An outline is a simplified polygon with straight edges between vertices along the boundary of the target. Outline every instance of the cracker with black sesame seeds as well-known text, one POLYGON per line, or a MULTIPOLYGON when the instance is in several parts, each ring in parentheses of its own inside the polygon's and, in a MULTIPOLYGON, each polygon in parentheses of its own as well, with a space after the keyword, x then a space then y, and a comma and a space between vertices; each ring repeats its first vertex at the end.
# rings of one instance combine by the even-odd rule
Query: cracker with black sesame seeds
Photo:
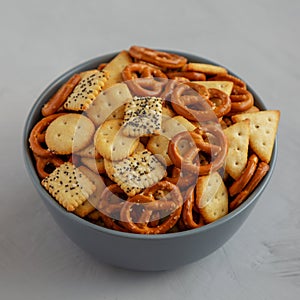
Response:
POLYGON ((261 111, 249 113, 238 114, 231 117, 234 122, 238 122, 246 119, 250 119, 250 139, 249 143, 251 148, 263 162, 269 163, 271 159, 280 117, 280 110, 267 110, 265 111, 261 111))
POLYGON ((247 164, 248 158, 248 149, 250 134, 250 120, 245 120, 234 124, 228 127, 224 131, 224 133, 227 138, 228 146, 228 150, 226 158, 225 169, 230 176, 235 179, 239 178, 247 164))
POLYGON ((65 155, 73 153, 81 150, 88 146, 92 140, 94 135, 95 129, 93 122, 86 117, 82 115, 74 113, 69 113, 60 116, 55 119, 47 128, 45 135, 45 140, 46 144, 51 152, 58 154, 65 155))
POLYGON ((100 176, 96 174, 91 170, 85 166, 79 166, 78 169, 91 180, 91 182, 95 185, 96 189, 94 193, 82 204, 75 209, 74 214, 75 214, 83 218, 85 217, 92 212, 95 211, 100 199, 100 197, 102 193, 106 186, 101 176, 100 176))
POLYGON ((54 170, 49 176, 42 180, 41 184, 53 197, 54 199, 68 211, 72 212, 80 205, 86 201, 96 190, 96 187, 88 177, 82 173, 79 169, 70 162, 66 162, 59 167, 54 170))
POLYGON ((93 121, 96 126, 100 125, 104 122, 109 119, 116 118, 123 118, 124 114, 124 106, 127 101, 132 98, 132 96, 126 84, 122 83, 118 83, 103 91, 99 93, 99 94, 93 102, 85 112, 89 118, 93 121))
POLYGON ((75 111, 85 111, 90 105, 97 96, 102 89, 109 76, 108 72, 95 70, 93 72, 89 71, 84 75, 83 75, 81 80, 74 89, 70 96, 69 96, 64 104, 64 108, 68 110, 75 111))
POLYGON ((135 96, 131 100, 127 102, 125 106, 124 119, 123 134, 127 136, 137 137, 144 136, 148 136, 153 134, 157 134, 161 129, 162 115, 162 99, 158 97, 142 97, 135 96))
POLYGON ((131 155, 139 144, 139 139, 135 137, 129 137, 123 135, 123 120, 119 119, 113 119, 104 122, 97 130, 94 137, 94 143, 97 151, 105 158, 111 160, 120 160, 131 155))
POLYGON ((140 192, 144 189, 153 185, 160 181, 166 174, 166 169, 152 153, 148 150, 144 150, 133 154, 133 155, 122 160, 113 162, 109 160, 104 160, 105 169, 109 178, 118 184, 124 191, 128 196, 133 196, 140 192))
POLYGON ((205 223, 211 223, 224 216, 228 213, 228 194, 227 189, 222 178, 218 172, 215 172, 208 175, 199 177, 195 188, 196 192, 196 202, 200 213, 203 218, 205 223))

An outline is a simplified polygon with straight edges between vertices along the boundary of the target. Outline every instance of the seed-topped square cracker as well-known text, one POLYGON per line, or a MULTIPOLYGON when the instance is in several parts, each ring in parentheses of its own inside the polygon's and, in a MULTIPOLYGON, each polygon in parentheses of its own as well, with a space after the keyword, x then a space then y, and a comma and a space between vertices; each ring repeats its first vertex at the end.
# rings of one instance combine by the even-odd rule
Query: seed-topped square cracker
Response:
POLYGON ((144 150, 139 152, 133 154, 133 155, 122 160, 113 162, 109 160, 105 160, 104 163, 106 171, 111 180, 117 183, 124 191, 128 196, 133 196, 141 191, 146 188, 151 186, 159 181, 164 177, 166 172, 165 168, 152 153, 147 150, 144 150))
POLYGON ((108 72, 103 71, 93 70, 86 73, 82 75, 82 79, 77 85, 64 104, 64 108, 68 110, 77 111, 85 111, 96 97, 102 89, 109 76, 108 72))
POLYGON ((86 201, 89 197, 95 191, 96 187, 79 169, 70 162, 66 162, 59 167, 54 170, 49 176, 43 179, 41 183, 50 194, 68 211, 73 211, 80 205, 86 201))
POLYGON ((125 108, 124 119, 123 134, 127 136, 135 136, 133 137, 145 136, 158 133, 161 128, 162 116, 162 99, 157 97, 141 97, 135 96, 126 104, 125 108))

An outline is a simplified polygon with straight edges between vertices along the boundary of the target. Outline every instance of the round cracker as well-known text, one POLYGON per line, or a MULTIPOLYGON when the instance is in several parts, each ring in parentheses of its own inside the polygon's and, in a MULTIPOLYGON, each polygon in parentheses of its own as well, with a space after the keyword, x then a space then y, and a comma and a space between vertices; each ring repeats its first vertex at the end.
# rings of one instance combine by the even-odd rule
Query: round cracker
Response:
POLYGON ((135 137, 127 137, 122 134, 122 130, 123 120, 119 119, 111 119, 113 120, 108 120, 103 123, 98 129, 95 134, 94 142, 97 151, 105 158, 111 160, 120 160, 129 156, 132 154, 138 145, 139 139, 135 137))
POLYGON ((55 119, 48 127, 46 131, 45 138, 45 142, 49 149, 57 154, 65 155, 74 152, 76 152, 86 147, 90 142, 94 134, 95 128, 93 122, 86 117, 80 114, 73 113, 69 113, 61 116, 55 119))

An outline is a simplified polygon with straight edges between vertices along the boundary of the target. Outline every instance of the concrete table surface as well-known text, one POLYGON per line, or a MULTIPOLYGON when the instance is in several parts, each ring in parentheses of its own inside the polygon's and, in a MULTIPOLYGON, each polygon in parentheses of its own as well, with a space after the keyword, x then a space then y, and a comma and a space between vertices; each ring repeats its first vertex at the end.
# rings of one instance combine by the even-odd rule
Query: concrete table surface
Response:
POLYGON ((300 293, 300 202, 299 198, 300 162, 299 118, 300 46, 299 1, 256 0, 248 1, 198 1, 194 0, 178 1, 70 1, 0 0, 0 84, 1 109, 0 128, 1 174, 0 229, 0 300, 29 299, 126 299, 232 299, 297 299, 300 293), (132 44, 185 51, 211 59, 229 68, 248 82, 264 100, 268 108, 282 110, 278 136, 279 149, 277 165, 271 182, 248 219, 236 235, 223 247, 203 260, 176 270, 156 273, 139 273, 115 268, 97 263, 78 248, 63 234, 47 211, 33 187, 24 167, 21 148, 22 129, 27 115, 33 103, 44 88, 58 76, 70 68, 88 59, 113 51, 126 49, 132 44))

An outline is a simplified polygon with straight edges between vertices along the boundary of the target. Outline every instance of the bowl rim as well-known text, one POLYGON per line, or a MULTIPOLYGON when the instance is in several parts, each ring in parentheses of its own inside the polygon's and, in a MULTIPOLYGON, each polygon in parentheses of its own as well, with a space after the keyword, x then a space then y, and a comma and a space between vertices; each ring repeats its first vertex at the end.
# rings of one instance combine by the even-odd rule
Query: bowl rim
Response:
MULTIPOLYGON (((32 126, 34 126, 33 119, 35 119, 37 114, 40 115, 40 111, 36 111, 39 107, 46 102, 45 96, 54 91, 64 82, 75 73, 79 71, 83 71, 97 65, 102 62, 107 61, 116 55, 121 51, 117 51, 95 57, 81 63, 69 69, 50 83, 41 93, 31 107, 25 121, 22 139, 23 157, 27 171, 34 186, 42 197, 54 208, 60 212, 65 217, 84 226, 88 226, 90 229, 102 232, 102 233, 128 239, 145 240, 167 240, 176 238, 180 238, 192 235, 197 235, 203 232, 209 231, 219 226, 234 218, 245 210, 255 202, 260 196, 268 184, 272 176, 276 164, 278 148, 277 143, 277 136, 275 140, 272 156, 269 164, 270 168, 266 175, 255 189, 250 195, 247 200, 243 202, 240 206, 223 217, 213 222, 201 227, 180 232, 157 234, 150 235, 122 232, 100 226, 86 220, 78 216, 71 212, 67 212, 41 185, 33 163, 32 156, 28 143, 29 136, 32 126)), ((181 51, 172 50, 158 49, 162 51, 169 52, 184 56, 191 60, 225 67, 228 71, 228 73, 241 79, 246 82, 247 88, 253 95, 255 100, 255 104, 264 110, 267 109, 261 98, 244 79, 237 75, 228 68, 212 60, 194 54, 181 51)))

